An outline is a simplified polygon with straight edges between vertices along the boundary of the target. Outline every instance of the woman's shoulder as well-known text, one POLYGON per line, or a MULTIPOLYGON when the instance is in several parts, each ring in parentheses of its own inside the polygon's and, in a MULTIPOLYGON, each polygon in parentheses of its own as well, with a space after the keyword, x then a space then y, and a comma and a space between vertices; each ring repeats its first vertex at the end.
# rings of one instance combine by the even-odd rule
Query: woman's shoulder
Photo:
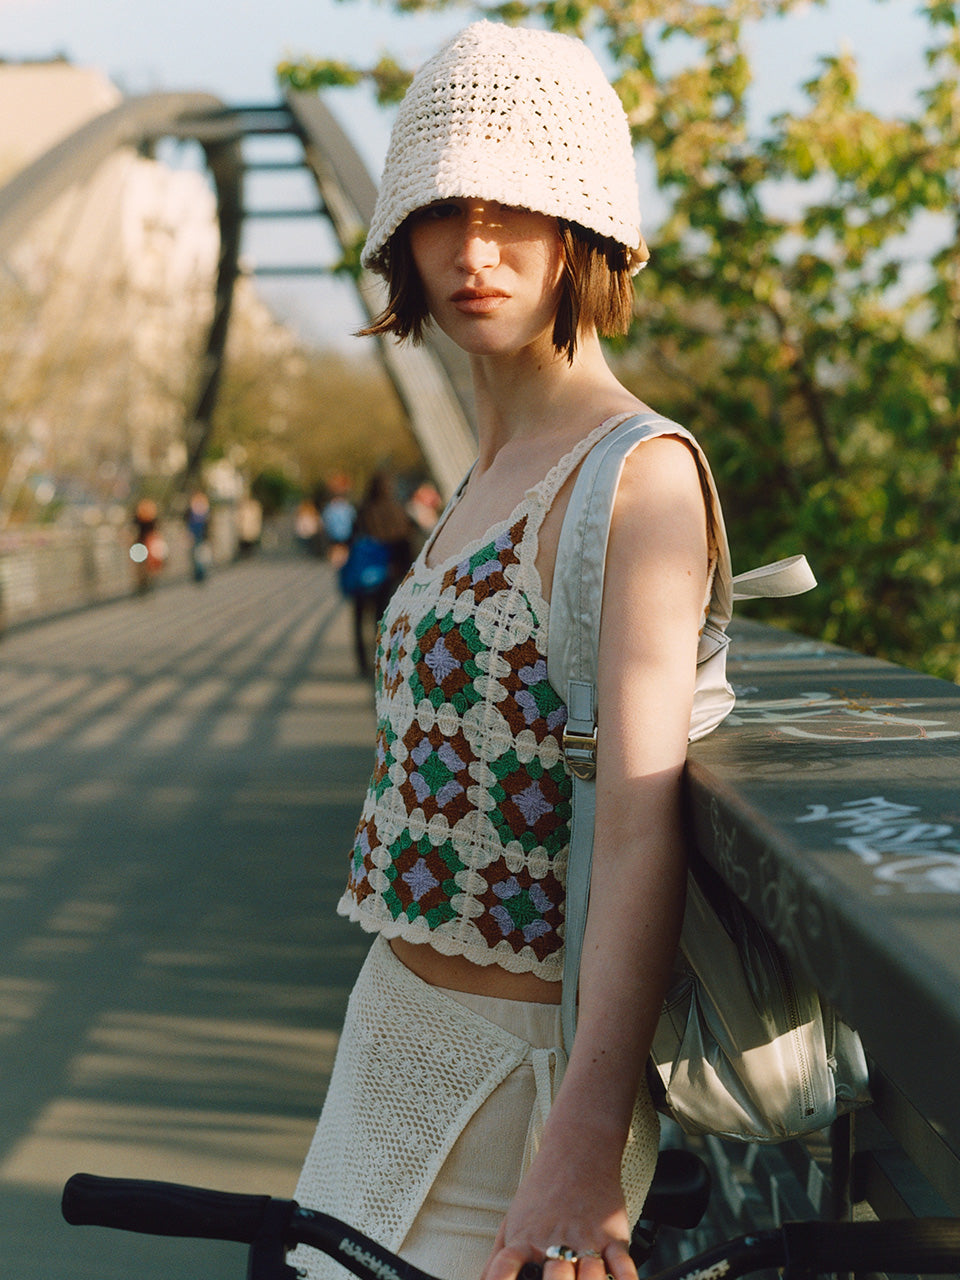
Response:
POLYGON ((614 504, 614 519, 622 519, 629 515, 637 521, 649 524, 653 520, 662 520, 668 525, 674 525, 686 515, 701 517, 705 509, 705 460, 693 438, 677 433, 666 433, 648 438, 625 458, 614 504))
POLYGON ((595 448, 617 448, 617 436, 623 431, 621 448, 625 451, 617 497, 618 501, 640 501, 646 491, 651 496, 661 494, 666 486, 669 491, 701 491, 708 464, 701 446, 687 427, 666 417, 639 399, 629 396, 616 408, 608 411, 599 425, 580 441, 576 452, 585 457, 595 448), (630 430, 637 426, 649 428, 649 436, 638 439, 630 430))
POLYGON ((648 439, 626 459, 614 501, 606 561, 606 581, 616 595, 628 600, 634 591, 647 609, 656 598, 683 598, 689 585, 691 602, 700 610, 708 584, 716 543, 715 521, 698 455, 683 437, 666 435, 648 439))

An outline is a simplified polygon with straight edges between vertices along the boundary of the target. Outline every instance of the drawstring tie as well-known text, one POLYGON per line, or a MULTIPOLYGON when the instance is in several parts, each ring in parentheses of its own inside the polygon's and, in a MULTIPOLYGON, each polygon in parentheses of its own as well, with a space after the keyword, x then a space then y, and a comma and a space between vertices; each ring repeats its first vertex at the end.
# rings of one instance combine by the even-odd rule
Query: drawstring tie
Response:
POLYGON ((535 1088, 535 1098, 525 1143, 522 1168, 523 1174, 527 1172, 540 1146, 547 1118, 566 1066, 566 1056, 558 1047, 544 1048, 531 1048, 528 1058, 533 1068, 535 1088))

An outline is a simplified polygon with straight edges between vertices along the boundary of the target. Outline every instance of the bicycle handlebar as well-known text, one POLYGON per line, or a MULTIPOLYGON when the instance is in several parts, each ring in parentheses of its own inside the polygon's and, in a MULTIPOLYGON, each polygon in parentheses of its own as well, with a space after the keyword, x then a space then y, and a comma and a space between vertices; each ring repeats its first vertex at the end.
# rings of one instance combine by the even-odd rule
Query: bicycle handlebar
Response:
MULTIPOLYGON (((66 1184, 62 1204, 64 1218, 73 1225, 97 1225, 156 1235, 221 1239, 256 1246, 267 1234, 288 1249, 300 1243, 322 1250, 363 1280, 435 1280, 382 1246, 332 1216, 267 1196, 218 1192, 174 1184, 76 1174, 66 1184)), ((726 1242, 659 1274, 654 1280, 677 1280, 706 1272, 728 1276, 729 1280, 768 1267, 785 1265, 800 1272, 873 1271, 910 1272, 937 1275, 960 1271, 960 1219, 907 1219, 850 1223, 796 1222, 726 1242)))
POLYGON ((96 1225, 155 1235, 217 1239, 249 1244, 258 1237, 271 1197, 212 1191, 164 1182, 110 1178, 81 1173, 70 1178, 65 1187, 62 1200, 62 1214, 70 1225, 96 1225))
POLYGON ((299 1207, 294 1200, 214 1191, 171 1183, 76 1174, 66 1182, 61 1206, 64 1219, 72 1225, 105 1226, 144 1234, 225 1240, 253 1246, 264 1243, 283 1249, 302 1243, 322 1251, 363 1280, 437 1280, 332 1215, 299 1207))

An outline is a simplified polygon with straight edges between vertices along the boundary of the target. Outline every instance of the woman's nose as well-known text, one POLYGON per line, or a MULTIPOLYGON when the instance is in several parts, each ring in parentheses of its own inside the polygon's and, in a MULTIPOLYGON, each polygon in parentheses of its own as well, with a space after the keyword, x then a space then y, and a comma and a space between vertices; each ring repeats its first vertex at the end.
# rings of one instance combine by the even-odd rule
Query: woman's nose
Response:
POLYGON ((456 257, 456 265, 471 274, 495 266, 499 259, 499 242, 496 229, 491 220, 480 210, 470 210, 464 221, 456 257))

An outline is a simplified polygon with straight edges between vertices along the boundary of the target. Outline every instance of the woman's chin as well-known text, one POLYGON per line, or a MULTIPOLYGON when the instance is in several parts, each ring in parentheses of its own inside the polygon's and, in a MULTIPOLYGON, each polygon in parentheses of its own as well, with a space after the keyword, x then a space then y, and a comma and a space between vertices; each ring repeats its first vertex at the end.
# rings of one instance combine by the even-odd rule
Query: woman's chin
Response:
POLYGON ((462 317, 437 325, 467 356, 509 359, 528 351, 544 347, 553 350, 549 334, 518 334, 493 321, 489 318, 472 318, 465 322, 462 317))

